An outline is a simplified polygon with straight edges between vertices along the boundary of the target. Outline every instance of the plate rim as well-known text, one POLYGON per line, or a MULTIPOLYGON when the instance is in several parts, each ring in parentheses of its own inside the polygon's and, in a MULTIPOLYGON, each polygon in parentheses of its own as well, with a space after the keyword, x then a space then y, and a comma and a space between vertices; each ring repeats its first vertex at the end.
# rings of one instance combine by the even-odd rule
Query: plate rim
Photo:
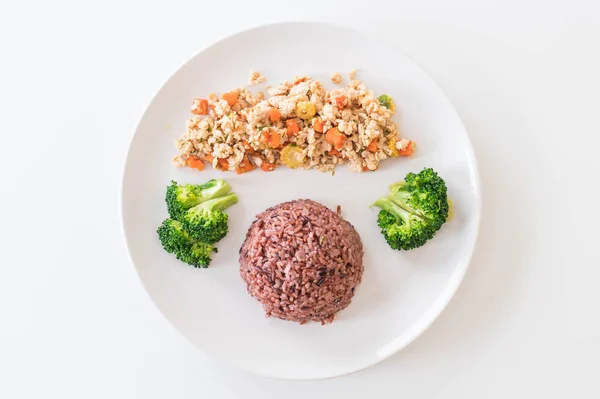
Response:
POLYGON ((447 307, 459 288, 470 265, 479 240, 482 210, 482 196, 480 175, 476 155, 467 130, 458 111, 441 87, 421 65, 397 46, 371 33, 348 26, 335 23, 319 21, 293 21, 289 20, 256 25, 223 36, 198 50, 179 65, 160 85, 154 92, 137 122, 133 134, 130 139, 121 170, 121 180, 119 190, 119 214, 121 230, 130 264, 133 268, 148 298, 169 325, 190 344, 197 350, 222 364, 228 365, 252 374, 274 379, 294 381, 330 379, 359 372, 375 365, 398 353, 411 344, 433 325, 440 315, 447 307), (385 354, 378 356, 372 361, 350 371, 340 371, 333 373, 321 373, 317 376, 280 376, 253 369, 225 360, 218 352, 205 350, 197 345, 185 336, 162 310, 150 293, 132 256, 131 245, 128 235, 124 217, 125 200, 124 196, 126 179, 130 159, 130 155, 135 139, 139 133, 140 126, 146 117, 151 106, 167 84, 175 76, 194 59, 204 52, 231 38, 262 29, 290 25, 302 25, 323 26, 352 32, 389 47, 400 53, 416 66, 430 82, 438 93, 446 102, 458 119, 466 140, 465 146, 468 154, 475 206, 474 213, 474 237, 472 245, 467 251, 464 264, 461 268, 453 272, 447 286, 440 294, 434 303, 424 312, 404 335, 409 335, 401 343, 393 345, 394 341, 398 340, 400 336, 391 341, 385 354))

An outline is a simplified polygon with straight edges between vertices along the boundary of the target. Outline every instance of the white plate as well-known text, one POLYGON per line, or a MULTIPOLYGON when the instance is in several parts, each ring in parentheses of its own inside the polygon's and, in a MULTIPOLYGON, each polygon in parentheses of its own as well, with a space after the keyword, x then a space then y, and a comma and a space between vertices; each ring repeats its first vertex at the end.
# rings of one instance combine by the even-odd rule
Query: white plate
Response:
POLYGON ((157 93, 140 121, 129 151, 123 179, 122 212, 125 235, 132 260, 151 298, 168 320, 186 337, 205 352, 254 373, 278 378, 313 379, 343 375, 372 365, 399 351, 425 330, 445 307, 457 288, 467 268, 475 243, 480 218, 480 190, 474 154, 463 125, 449 101, 429 77, 401 52, 366 35, 349 29, 320 23, 288 23, 260 27, 231 36, 205 49, 179 69, 157 93), (329 74, 336 70, 344 75, 356 67, 358 78, 377 94, 388 93, 394 98, 398 109, 395 117, 405 135, 418 143, 416 155, 411 159, 386 160, 377 172, 353 173, 344 164, 334 174, 281 168, 269 173, 258 171, 242 175, 206 169, 202 172, 172 167, 171 160, 176 153, 175 140, 183 134, 192 99, 213 92, 221 93, 246 84, 250 68, 263 72, 270 85, 305 74, 321 80, 330 88, 329 74), (296 198, 311 198, 333 208, 340 204, 345 218, 353 223, 363 240, 365 251, 363 280, 350 306, 339 313, 331 325, 322 326, 318 323, 303 325, 264 317, 260 304, 248 295, 239 274, 238 251, 254 215, 272 205, 296 198), (230 209, 230 234, 218 244, 219 251, 209 269, 195 269, 179 262, 163 251, 157 238, 156 229, 167 214, 164 198, 166 187, 172 178, 178 182, 199 183, 215 177, 225 178, 239 195, 240 203, 230 209), (377 197, 386 193, 388 184, 403 179, 407 172, 417 172, 426 166, 434 167, 446 181, 455 206, 455 216, 427 246, 408 252, 393 251, 387 245, 376 225, 377 211, 368 207, 377 197))

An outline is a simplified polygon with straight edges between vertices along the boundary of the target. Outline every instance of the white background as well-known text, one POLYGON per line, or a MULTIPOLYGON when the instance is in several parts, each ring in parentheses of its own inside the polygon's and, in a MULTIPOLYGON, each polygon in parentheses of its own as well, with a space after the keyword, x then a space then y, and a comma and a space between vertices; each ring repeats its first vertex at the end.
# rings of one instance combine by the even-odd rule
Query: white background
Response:
MULTIPOLYGON (((598 209, 600 172, 600 4, 596 1, 476 1, 241 1, 237 2, 167 1, 95 1, 36 1, 0 2, 0 267, 0 398, 304 398, 308 397, 507 398, 600 398, 600 213, 598 209), (481 233, 470 270, 449 307, 424 335, 400 353, 374 367, 346 377, 323 381, 293 382, 260 378, 214 362, 182 338, 153 306, 128 259, 120 230, 119 191, 121 170, 134 127, 155 91, 181 63, 209 44, 229 34, 264 23, 284 20, 331 21, 375 34, 402 49, 433 76, 454 103, 467 128, 478 158, 484 195, 481 233)), ((328 37, 333 52, 339 38, 328 37)))

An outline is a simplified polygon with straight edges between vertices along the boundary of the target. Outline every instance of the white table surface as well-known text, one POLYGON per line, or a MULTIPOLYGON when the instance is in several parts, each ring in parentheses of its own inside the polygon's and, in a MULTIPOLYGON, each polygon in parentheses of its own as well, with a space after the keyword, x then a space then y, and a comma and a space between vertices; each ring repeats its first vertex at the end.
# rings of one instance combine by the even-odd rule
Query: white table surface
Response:
POLYGON ((600 290, 600 213, 598 209, 600 160, 600 6, 598 1, 516 1, 311 1, 234 1, 227 3, 196 1, 117 1, 90 2, 74 1, 7 1, 0 3, 0 147, 1 193, 0 264, 0 398, 316 398, 320 397, 435 398, 600 398, 600 290), (217 363, 187 342, 153 306, 128 260, 119 224, 119 189, 122 166, 134 128, 154 92, 180 64, 208 44, 236 31, 273 21, 315 19, 349 25, 385 38, 416 60, 442 86, 465 122, 479 161, 485 199, 481 233, 470 270, 449 307, 423 336, 397 355, 370 369, 345 377, 323 381, 293 382, 260 378, 217 363))

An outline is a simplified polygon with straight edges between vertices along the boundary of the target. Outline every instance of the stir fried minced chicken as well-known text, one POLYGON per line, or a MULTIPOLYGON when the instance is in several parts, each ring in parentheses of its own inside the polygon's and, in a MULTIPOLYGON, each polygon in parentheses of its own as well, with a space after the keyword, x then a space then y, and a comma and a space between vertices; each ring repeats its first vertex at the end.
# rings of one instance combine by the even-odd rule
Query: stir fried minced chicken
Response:
POLYGON ((257 167, 269 172, 281 164, 293 168, 316 169, 322 171, 332 171, 337 164, 347 163, 354 172, 377 170, 380 161, 387 158, 412 155, 415 143, 400 137, 397 125, 391 119, 396 106, 388 95, 382 95, 378 98, 358 80, 353 80, 345 87, 327 91, 320 82, 309 77, 301 76, 268 89, 268 99, 261 92, 254 96, 245 88, 238 88, 219 97, 212 92, 207 99, 194 99, 191 111, 194 115, 187 122, 187 132, 177 143, 179 154, 174 160, 176 166, 188 166, 202 171, 205 161, 211 163, 214 168, 242 173, 250 171, 257 167))

